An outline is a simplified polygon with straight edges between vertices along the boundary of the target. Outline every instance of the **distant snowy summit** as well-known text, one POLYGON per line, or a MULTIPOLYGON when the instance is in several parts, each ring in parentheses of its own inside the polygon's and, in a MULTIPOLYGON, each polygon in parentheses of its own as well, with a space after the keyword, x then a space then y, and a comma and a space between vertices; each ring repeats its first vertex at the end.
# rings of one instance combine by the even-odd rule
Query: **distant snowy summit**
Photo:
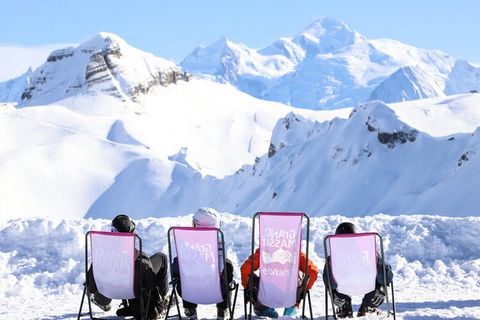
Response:
POLYGON ((269 46, 259 49, 252 49, 243 44, 238 44, 224 38, 209 46, 197 48, 181 62, 181 67, 195 75, 199 75, 230 83, 239 89, 261 99, 277 101, 297 107, 315 109, 330 109, 353 106, 365 101, 378 99, 387 102, 395 102, 463 93, 480 88, 480 68, 464 61, 459 61, 439 51, 433 50, 422 50, 390 39, 370 40, 352 30, 343 22, 330 18, 320 18, 308 26, 293 38, 280 38, 269 46))
POLYGON ((114 34, 102 32, 75 47, 69 47, 53 51, 48 57, 46 62, 35 70, 29 70, 22 76, 0 84, 0 101, 16 102, 25 105, 49 104, 77 94, 94 94, 101 93, 116 97, 124 101, 130 99, 134 101, 139 95, 147 93, 155 86, 163 86, 182 80, 188 80, 189 76, 181 70, 175 63, 129 46, 124 40, 114 34))
POLYGON ((475 92, 480 90, 480 67, 464 60, 457 60, 452 67, 444 70, 437 69, 428 65, 421 65, 402 67, 385 80, 371 93, 370 100, 381 100, 387 103, 420 99, 434 97, 440 97, 462 93, 475 92))
POLYGON ((238 89, 257 98, 279 102, 296 107, 311 109, 335 109, 345 107, 352 107, 369 100, 380 100, 387 103, 465 93, 480 89, 480 67, 466 61, 457 60, 440 51, 419 49, 390 39, 370 40, 350 28, 343 22, 330 18, 320 18, 293 37, 279 39, 262 49, 253 49, 243 44, 235 43, 223 37, 213 44, 203 47, 198 47, 178 65, 173 62, 133 48, 116 35, 102 32, 77 46, 53 51, 44 64, 34 70, 29 70, 20 77, 0 83, 0 102, 12 102, 22 105, 35 105, 48 104, 80 94, 91 94, 105 93, 121 100, 137 101, 140 95, 148 93, 155 87, 190 79, 190 73, 195 76, 233 85, 238 89))

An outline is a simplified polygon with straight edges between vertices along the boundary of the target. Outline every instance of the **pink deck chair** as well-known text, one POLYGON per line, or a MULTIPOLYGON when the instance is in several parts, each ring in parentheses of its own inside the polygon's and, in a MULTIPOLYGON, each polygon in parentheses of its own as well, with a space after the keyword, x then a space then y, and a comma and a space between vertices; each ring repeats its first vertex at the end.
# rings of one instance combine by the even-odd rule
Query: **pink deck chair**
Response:
MULTIPOLYGON (((382 237, 377 233, 356 233, 354 234, 346 234, 330 235, 324 238, 324 243, 325 257, 330 257, 331 264, 331 273, 334 279, 331 279, 329 270, 330 264, 326 264, 328 280, 334 319, 337 319, 333 301, 333 297, 332 282, 335 281, 337 285, 336 291, 349 296, 362 295, 375 290, 377 272, 383 272, 385 282, 383 287, 387 288, 386 277, 385 263, 382 237), (377 270, 377 239, 380 244, 382 262, 384 267, 383 270, 377 270)), ((395 320, 395 308, 393 288, 393 280, 391 286, 393 313, 390 309, 388 290, 385 290, 386 296, 387 316, 393 315, 395 320)), ((324 319, 328 319, 328 294, 326 287, 325 299, 326 310, 324 319)))
MULTIPOLYGON (((211 304, 220 303, 226 299, 231 320, 233 318, 238 286, 235 282, 233 287, 228 287, 225 263, 226 252, 223 233, 218 228, 204 227, 171 227, 168 232, 169 258, 171 267, 174 259, 172 258, 177 257, 180 279, 177 279, 170 267, 173 288, 167 309, 169 311, 172 301, 177 301, 177 306, 178 318, 181 319, 181 315, 177 295, 177 288, 180 284, 182 299, 197 304, 211 304), (235 290, 233 304, 230 300, 229 290, 235 290)), ((167 310, 166 318, 170 317, 167 310)))
MULTIPOLYGON (((252 257, 255 250, 255 226, 257 218, 259 222, 258 239, 260 254, 259 281, 258 297, 259 302, 268 307, 277 308, 286 308, 295 305, 297 301, 297 293, 299 269, 299 261, 301 249, 303 217, 306 221, 306 260, 308 268, 309 246, 309 217, 303 213, 265 212, 260 212, 253 215, 252 234, 252 257)), ((247 304, 250 303, 248 318, 251 319, 252 311, 252 304, 247 297, 247 290, 249 298, 253 296, 253 288, 252 273, 249 283, 249 288, 245 289, 244 293, 244 304, 245 320, 247 317, 247 304)), ((305 297, 308 297, 310 314, 310 318, 313 319, 313 313, 311 303, 310 295, 306 287, 308 270, 307 270, 303 284, 303 299, 302 318, 305 318, 305 297)), ((252 258, 251 263, 251 271, 254 267, 252 258)))
MULTIPOLYGON (((138 239, 140 253, 142 249, 142 242, 138 235, 131 233, 126 233, 95 231, 90 231, 86 233, 85 242, 85 270, 86 280, 84 284, 84 290, 77 319, 84 315, 81 313, 85 296, 86 297, 89 278, 87 274, 90 263, 92 267, 93 275, 99 293, 110 299, 132 299, 136 298, 134 285, 135 263, 135 245, 138 239)), ((87 298, 89 309, 89 315, 91 319, 95 319, 92 314, 91 300, 87 298)), ((142 282, 138 281, 138 292, 142 291, 142 282)), ((140 293, 140 304, 143 308, 143 299, 140 293)), ((140 267, 140 280, 142 278, 140 267)), ((142 319, 147 317, 142 315, 142 319)))

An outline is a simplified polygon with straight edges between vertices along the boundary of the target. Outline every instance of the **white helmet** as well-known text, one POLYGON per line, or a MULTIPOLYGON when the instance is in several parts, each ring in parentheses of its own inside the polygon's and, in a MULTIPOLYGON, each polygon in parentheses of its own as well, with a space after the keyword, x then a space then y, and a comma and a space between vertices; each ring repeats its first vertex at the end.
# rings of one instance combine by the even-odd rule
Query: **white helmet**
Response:
POLYGON ((206 207, 197 210, 197 211, 193 216, 193 222, 194 226, 203 227, 213 227, 220 228, 220 216, 218 212, 214 209, 206 207))

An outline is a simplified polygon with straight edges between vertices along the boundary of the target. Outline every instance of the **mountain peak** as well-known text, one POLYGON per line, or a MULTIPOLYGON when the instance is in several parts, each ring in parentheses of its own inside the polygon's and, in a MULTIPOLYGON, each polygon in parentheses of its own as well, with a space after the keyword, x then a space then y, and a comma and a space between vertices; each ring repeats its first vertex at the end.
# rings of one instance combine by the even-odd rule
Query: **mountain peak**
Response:
POLYGON ((139 95, 147 93, 156 86, 165 86, 180 80, 188 80, 188 75, 181 73, 179 68, 174 63, 133 47, 116 34, 105 32, 101 32, 75 47, 69 47, 53 51, 48 57, 46 62, 30 74, 31 80, 24 88, 18 100, 21 103, 26 105, 51 103, 72 96, 80 94, 96 94, 100 93, 116 97, 124 101, 129 100, 136 101, 139 95))
POLYGON ((233 44, 233 42, 224 36, 221 36, 214 44, 214 45, 221 46, 229 46, 233 44))
POLYGON ((321 17, 309 25, 293 38, 293 41, 312 53, 328 53, 352 44, 360 40, 364 40, 364 37, 352 30, 342 21, 327 17, 321 17))
POLYGON ((311 30, 318 30, 322 29, 324 30, 345 29, 349 31, 352 31, 346 23, 340 20, 334 18, 328 17, 321 17, 317 19, 316 19, 305 28, 304 27, 304 31, 311 30))
POLYGON ((99 32, 99 33, 88 39, 82 42, 78 47, 84 49, 88 48, 89 49, 107 49, 113 46, 116 47, 122 47, 129 46, 126 41, 119 36, 113 33, 107 32, 99 32))

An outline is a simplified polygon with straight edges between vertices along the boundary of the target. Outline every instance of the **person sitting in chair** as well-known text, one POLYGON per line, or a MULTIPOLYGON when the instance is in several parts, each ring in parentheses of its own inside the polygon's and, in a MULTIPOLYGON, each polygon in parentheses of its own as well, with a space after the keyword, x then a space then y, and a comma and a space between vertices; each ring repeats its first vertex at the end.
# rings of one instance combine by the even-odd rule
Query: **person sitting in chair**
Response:
MULTIPOLYGON (((144 252, 140 252, 136 249, 135 272, 135 282, 134 287, 138 289, 139 274, 141 268, 142 276, 142 282, 143 290, 145 305, 147 305, 148 293, 150 290, 150 298, 148 314, 148 319, 156 319, 163 313, 166 306, 165 298, 167 297, 168 287, 167 272, 168 260, 166 255, 160 252, 150 257, 146 256, 144 252)), ((92 267, 90 267, 87 273, 88 281, 87 289, 89 293, 90 301, 105 311, 111 310, 111 300, 98 292, 93 273, 92 267)), ((135 223, 126 215, 120 214, 113 219, 111 225, 111 232, 122 232, 135 233, 135 223)), ((123 307, 116 311, 117 316, 133 316, 140 319, 142 311, 140 307, 140 299, 137 298, 123 301, 123 307)), ((135 296, 140 296, 140 292, 135 292, 135 296)))
MULTIPOLYGON (((275 318, 279 317, 277 311, 273 308, 265 306, 258 300, 259 282, 259 277, 254 272, 260 268, 260 250, 258 247, 254 254, 249 256, 246 261, 242 264, 241 269, 242 286, 246 289, 250 286, 249 279, 252 275, 253 283, 253 297, 249 297, 249 298, 253 304, 254 312, 257 316, 275 318), (253 273, 251 269, 251 261, 253 259, 253 273)), ((297 301, 295 305, 285 308, 284 311, 283 316, 291 317, 295 316, 300 302, 304 297, 305 291, 304 282, 307 281, 306 286, 307 291, 311 289, 318 277, 318 269, 311 259, 308 262, 308 274, 306 278, 305 275, 307 269, 306 256, 303 252, 300 252, 299 269, 297 292, 297 301)), ((250 294, 248 290, 246 291, 246 294, 250 294)))
MULTIPOLYGON (((192 221, 193 227, 209 227, 220 228, 221 224, 219 212, 211 208, 199 208, 193 216, 192 221)), ((197 304, 187 301, 183 298, 184 313, 188 320, 197 320, 197 304)), ((175 257, 172 262, 172 274, 175 279, 176 277, 178 282, 177 290, 181 298, 180 272, 177 257, 175 257)), ((228 304, 227 299, 223 299, 225 300, 217 304, 217 320, 225 320, 228 304)), ((225 265, 227 277, 227 282, 229 285, 229 289, 233 281, 234 274, 232 262, 226 258, 225 261, 225 265)), ((223 265, 220 265, 220 271, 223 277, 223 265)), ((221 249, 220 254, 224 252, 219 241, 219 249, 221 249)), ((219 261, 223 261, 223 256, 219 255, 219 261)), ((228 293, 230 300, 230 289, 228 293)))
MULTIPOLYGON (((383 303, 385 296, 384 279, 382 259, 378 252, 376 256, 377 264, 376 289, 364 295, 361 305, 358 310, 357 317, 364 316, 368 313, 378 313, 378 307, 383 303)), ((336 314, 338 318, 353 318, 353 313, 351 301, 351 297, 341 293, 336 290, 337 286, 331 271, 330 257, 326 257, 330 267, 328 268, 330 272, 329 276, 332 282, 333 302, 336 307, 336 314)), ((336 235, 341 234, 352 234, 356 233, 356 226, 349 222, 343 222, 337 226, 335 233, 336 235)), ((390 265, 385 263, 386 277, 387 286, 391 283, 393 276, 392 270, 390 265)), ((323 280, 328 292, 329 290, 327 268, 324 266, 323 276, 323 280)))

